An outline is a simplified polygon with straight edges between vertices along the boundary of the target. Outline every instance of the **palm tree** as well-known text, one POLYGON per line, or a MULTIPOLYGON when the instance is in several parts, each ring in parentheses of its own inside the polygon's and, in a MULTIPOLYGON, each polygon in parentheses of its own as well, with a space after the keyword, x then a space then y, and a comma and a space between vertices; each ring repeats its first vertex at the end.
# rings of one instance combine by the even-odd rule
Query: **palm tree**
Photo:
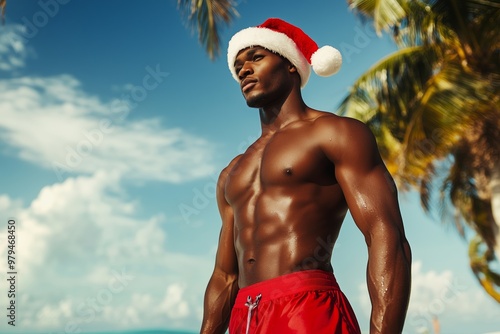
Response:
POLYGON ((210 58, 213 59, 219 55, 221 42, 220 37, 220 28, 225 24, 229 24, 233 19, 239 15, 235 8, 237 4, 231 0, 178 0, 178 6, 182 13, 187 16, 189 25, 197 30, 200 43, 204 46, 210 58))
POLYGON ((391 32, 399 50, 378 62, 355 82, 349 94, 339 108, 339 113, 361 119, 370 126, 377 138, 381 152, 389 168, 402 190, 417 189, 420 193, 421 203, 426 212, 436 208, 431 205, 435 186, 439 184, 440 208, 444 219, 453 221, 460 234, 470 241, 469 252, 471 269, 485 290, 500 303, 500 275, 494 271, 494 260, 500 258, 500 55, 500 37, 497 30, 500 19, 500 4, 491 0, 348 0, 350 7, 373 21, 378 33, 384 31, 391 32), (470 237, 470 231, 476 232, 474 237, 470 237), (454 208, 451 216, 449 208, 454 208))

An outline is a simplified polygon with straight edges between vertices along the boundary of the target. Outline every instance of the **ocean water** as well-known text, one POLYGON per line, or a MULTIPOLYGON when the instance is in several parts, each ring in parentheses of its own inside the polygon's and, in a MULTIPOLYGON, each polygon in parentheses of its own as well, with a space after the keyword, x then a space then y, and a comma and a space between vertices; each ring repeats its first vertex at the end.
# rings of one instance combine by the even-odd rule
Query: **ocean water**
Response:
MULTIPOLYGON (((110 330, 108 331, 103 331, 95 332, 97 331, 87 332, 81 332, 81 334, 199 334, 199 332, 196 332, 184 330, 110 330)), ((20 334, 18 333, 27 334, 47 334, 47 332, 25 332, 22 330, 4 331, 0 327, 0 334, 20 334)), ((58 333, 56 332, 48 332, 51 333, 58 333)))
POLYGON ((195 332, 184 331, 168 330, 146 330, 132 331, 128 330, 130 331, 117 331, 97 332, 93 332, 83 333, 86 334, 198 334, 195 332))
POLYGON ((81 333, 84 334, 198 334, 195 332, 186 331, 170 330, 129 330, 125 331, 115 331, 97 332, 93 332, 81 333))

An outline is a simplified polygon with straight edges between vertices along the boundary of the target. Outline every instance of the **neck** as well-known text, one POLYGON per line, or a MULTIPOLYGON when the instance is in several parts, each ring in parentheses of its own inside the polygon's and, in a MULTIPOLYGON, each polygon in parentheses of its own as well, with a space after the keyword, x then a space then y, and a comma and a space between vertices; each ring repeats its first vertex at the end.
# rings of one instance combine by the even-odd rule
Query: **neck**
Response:
POLYGON ((309 109, 303 100, 299 90, 294 90, 282 101, 273 105, 259 108, 260 122, 261 120, 262 135, 272 133, 284 127, 293 122, 301 119, 305 116, 308 109, 309 109))

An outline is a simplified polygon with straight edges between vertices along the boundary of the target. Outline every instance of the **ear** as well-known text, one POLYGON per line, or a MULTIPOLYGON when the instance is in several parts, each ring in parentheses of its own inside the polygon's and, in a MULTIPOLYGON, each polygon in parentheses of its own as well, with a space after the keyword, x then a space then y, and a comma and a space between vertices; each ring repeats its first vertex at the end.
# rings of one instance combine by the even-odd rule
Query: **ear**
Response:
POLYGON ((288 68, 290 73, 294 73, 297 72, 297 69, 293 64, 289 63, 288 68))

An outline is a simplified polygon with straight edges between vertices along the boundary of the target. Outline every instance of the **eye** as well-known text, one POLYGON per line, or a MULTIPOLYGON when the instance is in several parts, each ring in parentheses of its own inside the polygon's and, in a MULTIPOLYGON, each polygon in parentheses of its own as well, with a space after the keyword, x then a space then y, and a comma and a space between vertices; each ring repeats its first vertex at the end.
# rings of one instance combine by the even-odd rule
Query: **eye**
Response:
POLYGON ((263 58, 264 56, 260 54, 254 54, 253 59, 253 61, 257 61, 263 58))

